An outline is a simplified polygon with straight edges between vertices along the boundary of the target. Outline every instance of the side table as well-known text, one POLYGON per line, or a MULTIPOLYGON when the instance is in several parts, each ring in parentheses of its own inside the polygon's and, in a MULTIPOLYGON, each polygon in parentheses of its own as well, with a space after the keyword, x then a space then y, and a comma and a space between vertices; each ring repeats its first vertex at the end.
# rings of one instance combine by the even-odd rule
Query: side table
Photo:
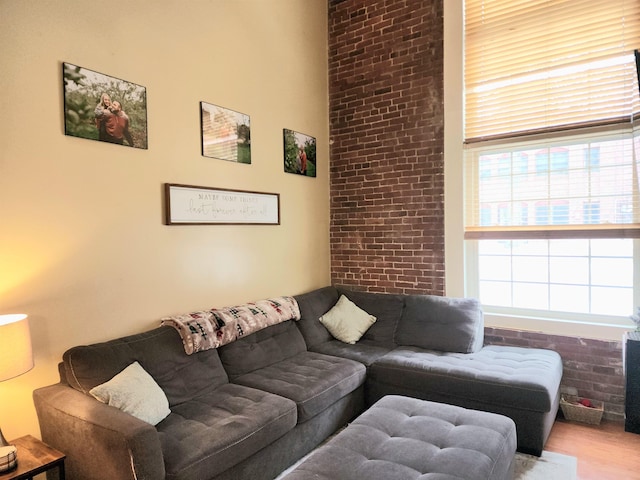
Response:
POLYGON ((16 446, 18 463, 17 468, 5 473, 0 474, 0 480, 30 480, 36 475, 50 470, 54 468, 58 468, 59 476, 60 480, 65 480, 65 472, 64 465, 65 455, 47 445, 30 434, 8 442, 16 446))

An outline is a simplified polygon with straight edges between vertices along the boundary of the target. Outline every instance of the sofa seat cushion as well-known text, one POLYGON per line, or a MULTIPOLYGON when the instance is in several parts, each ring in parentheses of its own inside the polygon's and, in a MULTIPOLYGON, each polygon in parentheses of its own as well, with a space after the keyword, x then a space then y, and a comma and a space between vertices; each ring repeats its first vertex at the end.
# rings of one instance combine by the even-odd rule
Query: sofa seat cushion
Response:
POLYGON ((295 403, 288 399, 262 391, 235 384, 226 384, 172 408, 172 413, 164 420, 157 425, 165 463, 166 480, 196 480, 213 477, 247 458, 273 442, 295 427, 297 415, 295 403))
POLYGON ((297 404, 298 414, 298 423, 303 423, 323 411, 334 403, 363 385, 366 373, 366 369, 363 364, 347 359, 330 356, 314 352, 305 351, 295 356, 277 363, 233 379, 233 382, 269 392, 291 399, 297 404))
POLYGON ((451 403, 465 406, 481 404, 512 407, 539 412, 548 412, 554 404, 562 375, 562 360, 555 351, 517 347, 488 346, 475 353, 465 354, 423 350, 416 347, 399 347, 374 363, 370 368, 370 381, 385 385, 403 387, 412 386, 422 399, 449 399, 451 403))
POLYGON ((320 353, 350 359, 362 363, 368 367, 375 361, 391 351, 391 347, 380 346, 378 343, 367 340, 361 340, 354 345, 346 344, 338 340, 333 340, 312 346, 310 350, 320 353))
POLYGON ((509 480, 513 478, 513 463, 516 446, 516 429, 512 420, 501 415, 465 409, 459 407, 397 396, 387 396, 378 402, 354 421, 345 429, 284 477, 285 480, 339 479, 344 480, 434 479, 449 480, 509 480))

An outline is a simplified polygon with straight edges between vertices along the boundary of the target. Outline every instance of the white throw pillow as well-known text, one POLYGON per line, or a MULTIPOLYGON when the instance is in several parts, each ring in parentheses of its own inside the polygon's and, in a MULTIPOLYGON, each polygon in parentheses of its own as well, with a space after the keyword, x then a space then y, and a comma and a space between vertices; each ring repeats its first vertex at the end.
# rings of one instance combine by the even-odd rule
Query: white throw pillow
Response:
POLYGON ((328 312, 321 316, 319 320, 329 331, 333 337, 345 343, 351 344, 355 344, 376 321, 376 318, 360 308, 342 294, 337 303, 328 312))
POLYGON ((164 392, 155 381, 143 368, 138 362, 134 362, 107 382, 97 386, 90 390, 90 394, 103 403, 113 406, 137 418, 153 425, 157 424, 170 414, 168 399, 164 392))

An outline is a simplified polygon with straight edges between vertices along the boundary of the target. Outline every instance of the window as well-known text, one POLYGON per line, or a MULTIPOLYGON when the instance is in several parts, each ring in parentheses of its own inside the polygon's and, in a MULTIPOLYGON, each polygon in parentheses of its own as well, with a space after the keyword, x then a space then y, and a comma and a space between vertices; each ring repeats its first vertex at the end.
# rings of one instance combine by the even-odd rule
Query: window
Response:
POLYGON ((601 321, 631 314, 640 302, 640 282, 635 281, 634 272, 640 270, 640 152, 638 79, 633 51, 640 43, 640 1, 622 0, 614 3, 595 0, 573 0, 542 2, 515 2, 511 0, 465 0, 465 221, 467 293, 478 296, 487 310, 491 312, 601 321))
POLYGON ((535 310, 545 317, 540 311, 553 312, 560 316, 566 313, 605 316, 629 316, 633 305, 633 241, 629 239, 573 239, 569 240, 487 240, 479 242, 478 263, 478 295, 485 305, 496 307, 494 311, 522 314, 526 311, 535 310))

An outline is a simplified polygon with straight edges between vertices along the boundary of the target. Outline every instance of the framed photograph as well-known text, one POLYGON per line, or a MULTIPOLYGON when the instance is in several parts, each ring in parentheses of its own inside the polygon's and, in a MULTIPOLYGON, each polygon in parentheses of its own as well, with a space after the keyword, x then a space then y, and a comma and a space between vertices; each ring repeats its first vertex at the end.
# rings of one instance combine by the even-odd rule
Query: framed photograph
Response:
POLYGON ((245 114, 215 105, 201 102, 202 155, 208 157, 246 164, 251 164, 251 149, 250 116, 245 114))
POLYGON ((145 87, 72 64, 63 62, 63 83, 65 135, 100 141, 143 149, 147 149, 147 104, 145 87))
POLYGON ((283 129, 284 151, 284 172, 291 173, 312 177, 316 177, 316 138, 311 136, 287 129, 283 129))
POLYGON ((170 225, 211 225, 215 224, 226 225, 280 225, 279 194, 186 185, 166 183, 165 188, 165 224, 170 225))

